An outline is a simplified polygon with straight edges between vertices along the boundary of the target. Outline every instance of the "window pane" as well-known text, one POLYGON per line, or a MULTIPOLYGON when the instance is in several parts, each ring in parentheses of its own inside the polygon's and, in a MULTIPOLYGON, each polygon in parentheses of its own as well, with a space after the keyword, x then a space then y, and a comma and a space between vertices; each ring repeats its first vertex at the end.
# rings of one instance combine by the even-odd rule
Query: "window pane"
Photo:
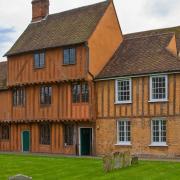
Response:
POLYGON ((73 145, 74 130, 74 126, 72 125, 65 125, 64 128, 64 143, 67 145, 73 145))
POLYGON ((41 104, 47 105, 51 104, 52 91, 52 87, 50 86, 42 86, 40 89, 40 98, 41 104))
POLYGON ((39 66, 40 68, 44 67, 45 63, 45 54, 44 53, 40 53, 40 62, 39 66))
POLYGON ((76 49, 74 48, 70 48, 68 49, 64 49, 64 64, 68 65, 69 64, 75 64, 76 62, 76 49))
POLYGON ((76 55, 75 48, 73 48, 69 49, 70 53, 69 51, 70 55, 69 54, 70 57, 70 64, 75 64, 76 55))
POLYGON ((89 92, 88 83, 82 83, 82 102, 88 102, 89 100, 89 92))
POLYGON ((24 105, 25 103, 25 89, 23 88, 17 88, 13 89, 13 105, 15 106, 24 105))
POLYGON ((128 101, 132 100, 131 99, 131 92, 130 81, 128 78, 127 80, 121 79, 123 80, 118 80, 117 83, 117 97, 118 95, 117 99, 119 102, 128 101))
POLYGON ((152 129, 153 133, 152 131, 153 139, 152 137, 153 141, 154 142, 159 143, 166 142, 166 121, 164 120, 153 120, 152 123, 152 129))
POLYGON ((8 124, 1 124, 0 129, 1 135, 1 139, 5 140, 9 140, 10 128, 8 124))
POLYGON ((43 52, 39 53, 40 52, 34 54, 34 64, 35 68, 43 68, 45 64, 45 53, 44 52, 42 53, 43 52))
POLYGON ((48 124, 42 124, 44 125, 40 125, 40 144, 49 145, 50 145, 50 136, 51 138, 50 134, 51 130, 50 132, 50 125, 48 124))
POLYGON ((131 140, 131 131, 130 133, 131 129, 131 125, 130 121, 120 121, 118 122, 119 124, 118 128, 119 127, 118 131, 119 129, 118 135, 119 135, 118 139, 119 137, 119 142, 130 142, 131 140))
POLYGON ((166 95, 167 90, 166 87, 166 82, 167 84, 166 80, 166 76, 161 76, 159 77, 152 77, 152 85, 151 83, 152 89, 152 99, 155 100, 161 99, 165 99, 167 98, 166 95))
POLYGON ((34 60, 35 68, 39 68, 40 66, 40 61, 39 63, 40 60, 39 53, 36 53, 34 56, 34 60))
POLYGON ((80 83, 76 83, 78 84, 73 84, 72 87, 72 99, 73 103, 77 103, 81 101, 80 100, 81 86, 80 83))
POLYGON ((64 52, 64 64, 69 64, 70 59, 69 54, 69 49, 65 49, 64 52))

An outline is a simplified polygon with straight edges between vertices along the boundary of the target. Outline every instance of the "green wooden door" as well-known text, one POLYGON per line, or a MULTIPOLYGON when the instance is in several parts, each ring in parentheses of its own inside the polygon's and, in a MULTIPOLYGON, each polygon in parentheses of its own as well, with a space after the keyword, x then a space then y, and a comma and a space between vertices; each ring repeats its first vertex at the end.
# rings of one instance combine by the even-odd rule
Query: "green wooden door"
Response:
POLYGON ((92 147, 92 128, 81 128, 80 131, 81 149, 80 147, 81 151, 81 155, 86 156, 91 155, 92 147))
POLYGON ((30 150, 30 132, 28 131, 23 131, 22 134, 22 140, 23 152, 29 152, 30 150))

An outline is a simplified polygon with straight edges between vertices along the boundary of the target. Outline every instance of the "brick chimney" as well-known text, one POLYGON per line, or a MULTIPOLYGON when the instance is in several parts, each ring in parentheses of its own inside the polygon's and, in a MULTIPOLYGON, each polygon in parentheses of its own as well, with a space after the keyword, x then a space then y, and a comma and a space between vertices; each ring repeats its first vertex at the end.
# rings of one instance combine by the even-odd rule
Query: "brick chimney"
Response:
POLYGON ((49 0, 32 0, 32 22, 40 21, 41 20, 46 17, 49 13, 49 0))

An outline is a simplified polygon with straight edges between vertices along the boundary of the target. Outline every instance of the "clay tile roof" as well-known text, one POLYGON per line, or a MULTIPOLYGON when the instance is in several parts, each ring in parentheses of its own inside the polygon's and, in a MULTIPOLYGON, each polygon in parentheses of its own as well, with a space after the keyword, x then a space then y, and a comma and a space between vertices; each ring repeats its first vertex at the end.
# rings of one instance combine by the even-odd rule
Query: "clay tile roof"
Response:
POLYGON ((124 35, 124 37, 125 39, 130 38, 142 37, 143 36, 155 35, 159 34, 172 32, 175 33, 176 37, 177 44, 177 48, 180 52, 180 26, 176 26, 178 27, 173 27, 161 29, 152 30, 148 31, 133 33, 124 35))
POLYGON ((87 6, 82 7, 67 11, 55 14, 49 15, 45 18, 47 19, 35 23, 31 23, 9 51, 4 55, 8 56, 31 51, 43 49, 63 46, 77 44, 86 42, 94 30, 98 23, 101 18, 105 12, 110 2, 111 1, 103 1, 103 2, 87 6))
POLYGON ((7 62, 0 62, 0 90, 3 90, 7 89, 7 83, 6 85, 7 79, 7 62))
POLYGON ((165 34, 159 34, 147 36, 133 38, 129 38, 125 39, 116 52, 112 58, 97 77, 97 79, 106 78, 117 77, 137 75, 141 75, 153 73, 180 71, 180 59, 177 58, 170 53, 166 48, 170 41, 174 35, 174 33, 167 33, 165 34))

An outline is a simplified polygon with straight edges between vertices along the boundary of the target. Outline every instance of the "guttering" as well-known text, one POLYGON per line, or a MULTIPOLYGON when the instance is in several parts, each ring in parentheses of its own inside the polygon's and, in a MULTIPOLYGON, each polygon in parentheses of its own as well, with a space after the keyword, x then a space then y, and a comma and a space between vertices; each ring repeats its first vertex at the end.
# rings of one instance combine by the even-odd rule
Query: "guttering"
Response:
POLYGON ((97 78, 93 81, 97 81, 95 82, 99 81, 114 80, 120 78, 134 78, 143 77, 156 75, 160 75, 167 74, 167 75, 174 74, 180 74, 180 69, 179 71, 175 71, 167 72, 169 71, 165 72, 157 72, 151 73, 141 74, 137 75, 139 74, 135 75, 131 75, 117 76, 111 77, 107 78, 109 77, 101 78, 97 78))

